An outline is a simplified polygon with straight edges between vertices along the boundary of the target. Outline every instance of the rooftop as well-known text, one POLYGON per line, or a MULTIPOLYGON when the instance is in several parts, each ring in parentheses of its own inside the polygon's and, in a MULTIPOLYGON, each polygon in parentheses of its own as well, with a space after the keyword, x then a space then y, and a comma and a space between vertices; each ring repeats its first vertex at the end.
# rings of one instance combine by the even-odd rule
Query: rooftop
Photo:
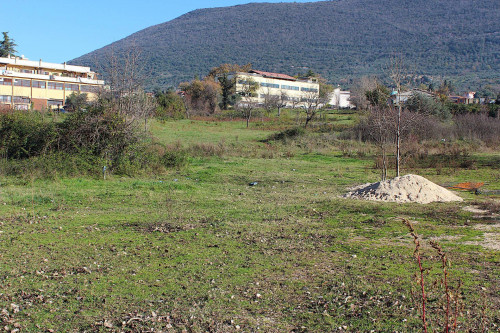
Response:
POLYGON ((90 67, 79 66, 71 65, 65 64, 67 63, 60 64, 44 62, 40 59, 39 61, 32 61, 24 58, 14 57, 9 57, 5 58, 0 56, 0 65, 15 65, 28 67, 49 69, 66 71, 71 72, 83 73, 87 73, 91 72, 90 67))
POLYGON ((297 81, 297 79, 291 76, 284 74, 268 72, 256 70, 250 70, 249 73, 253 73, 261 75, 264 77, 278 79, 294 81, 297 81))

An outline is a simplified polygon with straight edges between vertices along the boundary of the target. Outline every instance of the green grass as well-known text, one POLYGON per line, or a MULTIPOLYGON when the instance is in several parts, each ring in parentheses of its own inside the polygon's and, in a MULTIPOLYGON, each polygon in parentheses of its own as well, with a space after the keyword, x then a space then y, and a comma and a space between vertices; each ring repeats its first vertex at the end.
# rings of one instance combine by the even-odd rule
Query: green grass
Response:
MULTIPOLYGON (((480 327, 482 319, 490 332, 498 329, 500 280, 499 251, 482 246, 485 236, 498 233, 498 229, 486 230, 479 225, 498 225, 498 221, 478 219, 460 208, 482 198, 462 192, 465 203, 419 205, 368 202, 339 198, 348 186, 378 180, 378 173, 371 158, 344 157, 335 146, 313 149, 296 147, 291 155, 284 154, 288 147, 274 144, 275 154, 269 155, 269 147, 259 142, 274 132, 256 126, 246 129, 243 122, 211 122, 185 120, 177 122, 153 123, 152 130, 160 142, 171 145, 180 140, 184 146, 225 142, 226 150, 221 155, 193 156, 185 168, 155 177, 137 179, 113 176, 105 180, 77 178, 23 180, 15 178, 2 179, 0 186, 0 308, 0 327, 19 328, 23 331, 145 331, 149 329, 193 332, 241 330, 271 332, 329 332, 345 326, 342 331, 420 331, 417 290, 413 275, 417 270, 411 237, 400 220, 403 216, 415 222, 415 227, 423 239, 424 266, 428 269, 430 318, 436 326, 443 293, 429 282, 439 277, 439 263, 427 240, 439 238, 451 262, 450 277, 453 286, 461 278, 464 307, 470 314, 460 318, 461 329, 480 327)), ((443 169, 439 175, 432 169, 410 171, 424 175, 436 183, 485 180, 489 189, 500 189, 495 167, 484 164, 477 170, 443 169)), ((486 161, 498 155, 491 154, 480 158, 486 161)))

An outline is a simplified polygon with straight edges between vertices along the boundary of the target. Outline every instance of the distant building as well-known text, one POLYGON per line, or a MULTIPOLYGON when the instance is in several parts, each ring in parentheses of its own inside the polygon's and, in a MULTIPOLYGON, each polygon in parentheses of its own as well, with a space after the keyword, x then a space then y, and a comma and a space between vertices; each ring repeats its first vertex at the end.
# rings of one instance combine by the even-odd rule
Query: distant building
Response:
POLYGON ((406 103, 409 98, 414 95, 417 94, 430 98, 434 98, 437 96, 436 95, 432 93, 425 90, 419 89, 410 89, 412 90, 405 91, 398 94, 398 92, 396 91, 392 91, 391 94, 392 103, 395 105, 399 105, 400 101, 402 104, 406 103))
POLYGON ((272 98, 280 99, 286 107, 301 107, 309 100, 319 98, 319 82, 314 78, 299 79, 285 74, 274 73, 255 70, 250 70, 248 73, 238 72, 234 74, 236 77, 236 92, 240 94, 244 93, 246 85, 250 82, 254 82, 259 85, 252 97, 246 97, 247 101, 261 105, 265 104, 267 99, 272 98))
POLYGON ((448 96, 448 98, 451 102, 459 104, 482 104, 480 98, 475 98, 476 93, 474 92, 466 92, 461 96, 452 95, 448 96))
POLYGON ((66 63, 62 64, 48 63, 40 61, 31 61, 21 57, 0 57, 0 105, 8 106, 15 109, 22 109, 27 110, 31 108, 39 110, 50 108, 59 108, 63 106, 67 96, 74 92, 88 93, 89 99, 95 98, 97 93, 104 86, 104 81, 97 79, 97 74, 88 67, 68 65, 66 63))
POLYGON ((327 103, 336 108, 351 108, 349 109, 355 108, 355 105, 350 102, 350 91, 343 91, 338 87, 333 90, 333 91, 330 95, 330 101, 327 103))
POLYGON ((476 94, 476 92, 468 91, 469 92, 465 92, 463 96, 467 98, 468 99, 474 99, 476 94))

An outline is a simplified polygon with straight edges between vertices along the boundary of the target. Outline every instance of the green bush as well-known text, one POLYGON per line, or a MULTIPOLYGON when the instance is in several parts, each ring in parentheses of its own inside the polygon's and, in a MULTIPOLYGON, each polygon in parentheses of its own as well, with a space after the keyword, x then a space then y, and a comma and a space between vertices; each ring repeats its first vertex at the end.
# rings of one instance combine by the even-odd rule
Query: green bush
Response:
POLYGON ((155 112, 155 117, 160 120, 175 119, 184 119, 186 116, 186 108, 183 99, 174 90, 169 90, 165 92, 156 92, 155 94, 157 105, 155 112))
POLYGON ((144 172, 163 173, 168 168, 179 168, 186 164, 186 153, 180 149, 168 150, 163 146, 151 142, 138 128, 138 123, 109 107, 94 106, 71 114, 60 123, 46 122, 42 114, 34 112, 14 112, 0 115, 0 152, 3 158, 0 167, 4 175, 36 175, 44 177, 71 176, 78 175, 101 176, 104 165, 110 173, 132 175, 144 172))
POLYGON ((72 154, 78 154, 83 153, 103 158, 110 161, 112 168, 117 161, 127 150, 131 146, 139 142, 140 140, 136 124, 128 120, 125 116, 118 113, 104 109, 94 108, 87 111, 81 111, 73 113, 61 123, 58 129, 59 133, 57 149, 72 154))
POLYGON ((305 132, 304 128, 300 127, 294 127, 279 132, 271 135, 271 136, 267 138, 264 142, 275 141, 285 141, 289 139, 296 138, 304 135, 306 133, 305 132))
POLYGON ((27 112, 17 111, 13 113, 0 114, 0 150, 4 157, 11 159, 23 159, 43 154, 50 150, 53 144, 57 139, 57 133, 55 123, 51 122, 45 122, 41 114, 37 112, 27 112))

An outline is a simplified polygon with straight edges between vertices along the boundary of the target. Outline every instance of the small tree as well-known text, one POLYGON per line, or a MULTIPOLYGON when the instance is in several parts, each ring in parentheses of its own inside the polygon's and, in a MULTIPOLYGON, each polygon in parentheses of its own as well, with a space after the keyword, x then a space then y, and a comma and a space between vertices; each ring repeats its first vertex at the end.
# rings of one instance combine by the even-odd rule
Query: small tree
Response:
POLYGON ((281 90, 280 93, 277 106, 278 110, 278 116, 280 116, 282 107, 283 108, 286 107, 289 100, 289 97, 285 90, 281 90))
POLYGON ((305 125, 304 123, 304 128, 306 128, 309 123, 316 115, 320 110, 320 106, 321 104, 319 96, 317 92, 310 91, 305 93, 304 92, 304 96, 301 100, 303 107, 303 111, 305 112, 306 116, 305 125))
POLYGON ((443 120, 449 119, 451 115, 450 110, 444 105, 433 98, 425 96, 420 93, 413 93, 408 99, 405 104, 409 111, 423 114, 427 114, 435 116, 443 120))
POLYGON ((17 53, 16 49, 15 49, 17 45, 15 44, 14 40, 10 39, 9 35, 8 37, 8 32, 3 32, 3 40, 0 44, 0 57, 6 57, 9 55, 14 55, 17 53))
POLYGON ((79 93, 73 92, 68 96, 67 95, 66 99, 65 103, 66 107, 72 111, 79 111, 83 108, 88 105, 88 97, 86 93, 79 93))
POLYGON ((251 64, 241 66, 236 64, 223 64, 214 68, 209 72, 208 77, 210 77, 214 80, 217 80, 220 85, 221 93, 221 105, 220 105, 223 110, 227 110, 230 104, 235 101, 234 95, 235 95, 236 78, 233 74, 237 72, 248 72, 251 68, 251 64))
POLYGON ((185 94, 185 100, 187 109, 195 112, 207 114, 211 114, 216 111, 218 104, 218 98, 221 89, 219 83, 214 81, 213 77, 208 76, 202 80, 196 79, 191 82, 185 82, 180 84, 180 88, 185 94))
POLYGON ((281 101, 280 100, 280 95, 274 95, 271 93, 269 88, 268 87, 266 91, 263 95, 264 99, 264 103, 263 106, 266 111, 267 114, 270 114, 274 109, 278 109, 281 101))
POLYGON ((241 91, 239 93, 241 96, 241 100, 238 102, 237 107, 243 114, 246 120, 246 126, 248 129, 250 120, 252 115, 252 111, 257 107, 257 103, 254 99, 256 95, 256 92, 259 88, 259 84, 252 79, 250 78, 242 83, 241 91))
POLYGON ((384 86, 378 83, 377 83, 374 89, 365 91, 365 95, 366 99, 369 103, 367 107, 369 108, 374 107, 378 107, 387 108, 388 106, 388 102, 390 95, 390 91, 384 86))
POLYGON ((178 119, 186 117, 186 108, 182 97, 178 94, 172 89, 165 91, 155 91, 156 104, 155 117, 160 119, 173 118, 178 119))
POLYGON ((366 92, 368 91, 372 91, 377 88, 379 84, 376 78, 364 76, 355 82, 351 90, 350 101, 360 110, 366 110, 371 104, 367 97, 366 92))
POLYGON ((394 137, 392 128, 388 124, 394 123, 395 114, 392 109, 382 105, 377 105, 370 108, 369 115, 367 121, 367 126, 369 135, 379 148, 381 159, 381 180, 387 180, 387 174, 388 164, 387 157, 387 153, 392 143, 394 137))

